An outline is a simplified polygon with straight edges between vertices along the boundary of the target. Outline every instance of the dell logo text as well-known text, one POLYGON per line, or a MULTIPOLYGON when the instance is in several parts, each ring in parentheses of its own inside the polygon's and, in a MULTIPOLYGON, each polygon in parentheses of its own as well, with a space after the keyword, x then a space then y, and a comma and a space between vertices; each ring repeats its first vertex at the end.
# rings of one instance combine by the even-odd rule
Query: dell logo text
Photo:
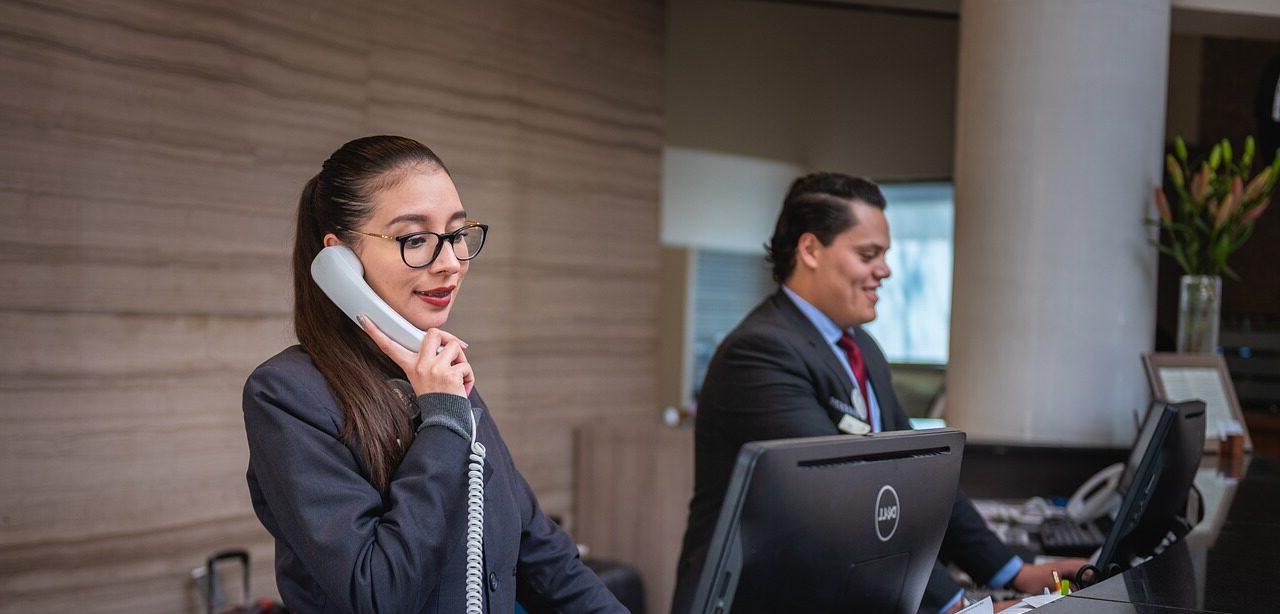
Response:
POLYGON ((878 538, 882 541, 888 541, 894 534, 898 526, 900 512, 898 495, 893 487, 889 485, 883 485, 879 492, 876 501, 875 512, 876 530, 878 538))

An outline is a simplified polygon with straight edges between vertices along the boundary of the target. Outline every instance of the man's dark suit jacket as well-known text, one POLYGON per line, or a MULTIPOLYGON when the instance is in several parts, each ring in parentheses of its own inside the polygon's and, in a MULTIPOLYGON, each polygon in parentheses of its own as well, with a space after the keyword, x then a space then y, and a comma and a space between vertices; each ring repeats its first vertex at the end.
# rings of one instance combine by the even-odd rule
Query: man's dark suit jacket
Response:
POLYGON ((360 449, 340 438, 344 417, 320 373, 302 347, 294 345, 257 367, 244 387, 243 409, 250 453, 248 483, 255 513, 275 539, 277 584, 286 606, 295 612, 463 612, 464 606, 466 502, 471 407, 480 408, 476 437, 485 447, 484 589, 487 612, 514 612, 516 599, 530 611, 626 612, 593 572, 580 561, 574 542, 544 515, 527 483, 513 465, 512 458, 477 392, 469 399, 449 394, 427 394, 417 398, 424 420, 383 496, 370 482, 360 449))
MULTIPOLYGON (((749 441, 839 434, 836 424, 842 414, 829 401, 832 397, 848 404, 854 386, 826 339, 781 289, 755 308, 722 342, 711 361, 700 393, 695 425, 695 483, 678 571, 673 613, 682 614, 689 609, 740 447, 749 441)), ((1013 558, 1013 553, 989 531, 966 496, 958 491, 940 555, 945 560, 952 561, 979 581, 992 577, 1013 558)), ((889 366, 881 350, 870 336, 858 329, 855 339, 867 366, 869 380, 879 405, 883 431, 910 429, 909 422, 892 389, 889 366)), ((934 614, 960 591, 941 565, 936 565, 920 610, 934 614)))

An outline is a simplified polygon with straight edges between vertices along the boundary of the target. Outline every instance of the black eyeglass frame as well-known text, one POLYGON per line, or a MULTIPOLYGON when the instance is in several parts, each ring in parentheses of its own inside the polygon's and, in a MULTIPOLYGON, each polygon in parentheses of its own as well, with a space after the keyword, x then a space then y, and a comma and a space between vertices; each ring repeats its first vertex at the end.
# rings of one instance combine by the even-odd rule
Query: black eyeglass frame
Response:
POLYGON ((478 227, 483 233, 479 247, 466 258, 456 258, 460 261, 470 261, 479 255, 487 241, 488 225, 472 220, 466 220, 463 226, 453 231, 446 233, 437 233, 430 231, 421 231, 395 236, 358 231, 339 227, 340 230, 371 237, 397 241, 400 245, 401 261, 411 268, 417 269, 429 267, 438 257, 447 239, 452 247, 454 240, 467 231, 478 227), (429 260, 424 264, 417 266, 409 264, 405 252, 407 241, 425 235, 431 235, 438 238, 434 252, 429 260))

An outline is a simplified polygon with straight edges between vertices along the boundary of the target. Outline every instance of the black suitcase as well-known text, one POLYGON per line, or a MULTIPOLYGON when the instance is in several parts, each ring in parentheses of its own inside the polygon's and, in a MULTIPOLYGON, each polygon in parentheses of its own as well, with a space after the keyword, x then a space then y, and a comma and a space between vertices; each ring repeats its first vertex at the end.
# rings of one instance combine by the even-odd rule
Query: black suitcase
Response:
POLYGON ((203 574, 195 573, 198 585, 204 598, 207 614, 289 614, 283 605, 266 598, 250 603, 250 558, 246 549, 227 549, 207 557, 203 574), (223 594, 218 581, 216 565, 225 561, 238 561, 241 567, 242 579, 241 603, 229 603, 227 597, 223 594))

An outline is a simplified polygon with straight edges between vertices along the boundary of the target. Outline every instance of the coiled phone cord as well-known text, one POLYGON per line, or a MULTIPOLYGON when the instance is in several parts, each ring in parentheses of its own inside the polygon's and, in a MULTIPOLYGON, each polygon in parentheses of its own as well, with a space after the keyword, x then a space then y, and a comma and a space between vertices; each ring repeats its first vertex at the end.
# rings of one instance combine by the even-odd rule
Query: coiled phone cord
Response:
POLYGON ((484 498, 483 466, 485 458, 485 447, 476 438, 477 427, 474 413, 470 412, 472 430, 468 470, 466 549, 465 598, 465 614, 483 614, 483 544, 484 498))

